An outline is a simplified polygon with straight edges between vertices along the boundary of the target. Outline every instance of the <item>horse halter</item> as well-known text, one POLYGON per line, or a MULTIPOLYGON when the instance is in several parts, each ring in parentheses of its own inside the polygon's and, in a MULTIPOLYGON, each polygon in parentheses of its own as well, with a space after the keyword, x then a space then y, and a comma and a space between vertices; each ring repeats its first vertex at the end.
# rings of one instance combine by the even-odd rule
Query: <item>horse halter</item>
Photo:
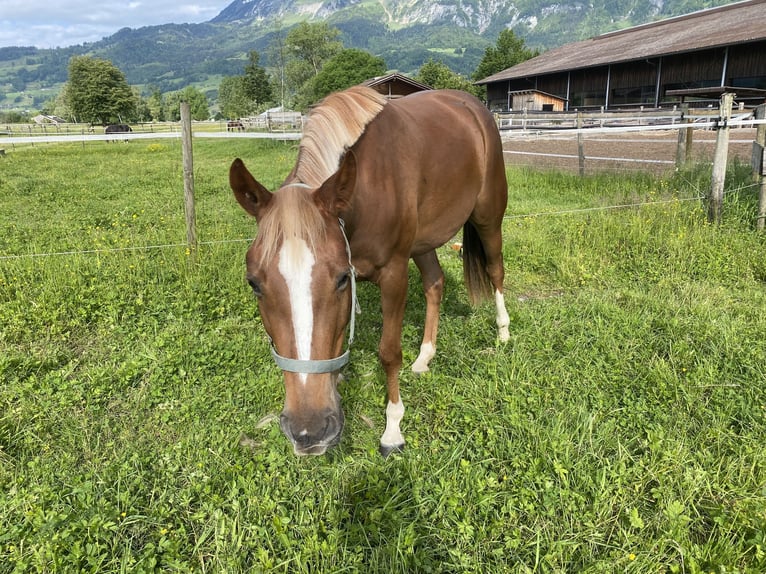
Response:
POLYGON ((331 359, 295 359, 282 356, 276 350, 270 337, 271 354, 279 368, 284 371, 306 374, 320 374, 333 372, 339 370, 350 361, 350 348, 354 340, 355 326, 355 315, 361 312, 356 292, 356 271, 351 261, 351 254, 349 242, 346 233, 344 220, 339 218, 340 229, 344 240, 348 258, 351 288, 351 306, 349 332, 349 337, 346 351, 338 357, 331 359))

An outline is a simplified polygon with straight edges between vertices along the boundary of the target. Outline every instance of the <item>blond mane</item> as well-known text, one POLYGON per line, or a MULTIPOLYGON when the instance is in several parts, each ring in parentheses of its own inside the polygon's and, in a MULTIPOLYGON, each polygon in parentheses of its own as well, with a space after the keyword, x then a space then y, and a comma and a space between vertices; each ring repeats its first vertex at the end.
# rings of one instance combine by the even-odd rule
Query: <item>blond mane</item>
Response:
POLYGON ((262 264, 272 259, 276 254, 278 246, 285 240, 295 238, 304 240, 313 253, 317 244, 322 242, 325 237, 325 227, 321 213, 312 196, 306 189, 294 186, 289 186, 281 189, 273 198, 271 207, 259 223, 257 241, 260 245, 261 249, 260 259, 262 264))
POLYGON ((377 92, 365 87, 358 86, 328 96, 311 112, 301 141, 296 166, 290 183, 285 184, 274 194, 272 205, 260 222, 257 241, 261 249, 261 262, 265 263, 274 257, 279 246, 286 240, 294 238, 303 239, 312 251, 325 239, 325 229, 322 216, 310 192, 310 188, 317 188, 338 169, 340 160, 347 149, 359 139, 367 126, 383 108, 387 100, 377 92))
POLYGON ((344 91, 329 95, 310 113, 300 146, 295 172, 296 179, 316 188, 336 171, 344 152, 358 140, 364 132, 366 127, 383 108, 387 101, 381 94, 367 87, 355 86, 344 91))

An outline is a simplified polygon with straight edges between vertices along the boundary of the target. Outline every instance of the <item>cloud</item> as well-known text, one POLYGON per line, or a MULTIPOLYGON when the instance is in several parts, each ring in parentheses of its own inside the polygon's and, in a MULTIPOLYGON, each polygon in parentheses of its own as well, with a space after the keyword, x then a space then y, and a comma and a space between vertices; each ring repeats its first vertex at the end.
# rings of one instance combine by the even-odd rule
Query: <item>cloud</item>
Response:
POLYGON ((36 46, 41 48, 62 47, 100 40, 125 27, 135 28, 172 23, 194 23, 208 21, 214 17, 229 4, 231 0, 199 0, 195 2, 187 2, 176 0, 133 0, 128 2, 116 0, 103 0, 97 4, 90 0, 2 0, 2 14, 0 18, 0 46, 36 46))

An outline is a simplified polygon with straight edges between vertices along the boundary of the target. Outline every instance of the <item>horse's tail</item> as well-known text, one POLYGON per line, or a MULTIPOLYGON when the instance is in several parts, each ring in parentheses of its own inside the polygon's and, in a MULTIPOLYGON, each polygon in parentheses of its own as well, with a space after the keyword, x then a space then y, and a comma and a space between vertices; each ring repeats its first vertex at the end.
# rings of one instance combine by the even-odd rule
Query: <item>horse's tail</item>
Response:
POLYGON ((472 222, 468 221, 464 224, 463 231, 462 255, 463 259, 464 279, 471 304, 476 304, 491 297, 493 290, 492 284, 487 271, 487 260, 485 250, 477 231, 472 222))

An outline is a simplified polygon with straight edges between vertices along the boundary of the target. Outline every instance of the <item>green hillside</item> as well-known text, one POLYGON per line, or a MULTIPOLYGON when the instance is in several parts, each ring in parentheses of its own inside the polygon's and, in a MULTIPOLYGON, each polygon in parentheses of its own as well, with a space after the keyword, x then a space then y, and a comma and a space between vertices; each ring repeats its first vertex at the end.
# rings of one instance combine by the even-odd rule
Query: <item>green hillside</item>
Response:
MULTIPOLYGON (((494 44, 500 31, 509 26, 531 48, 546 49, 609 31, 729 2, 722 0, 670 0, 659 4, 653 0, 598 0, 589 5, 578 3, 552 5, 541 0, 518 0, 512 5, 485 0, 417 0, 413 1, 393 0, 350 2, 338 0, 314 18, 326 21, 339 29, 344 46, 364 49, 383 58, 388 69, 414 73, 430 58, 442 60, 454 71, 469 77, 478 65, 487 46, 494 44)), ((67 63, 73 55, 90 55, 110 60, 125 73, 129 83, 143 90, 152 85, 167 93, 192 84, 213 96, 222 76, 242 74, 248 51, 256 50, 264 56, 263 63, 268 67, 267 49, 276 34, 286 34, 292 26, 311 17, 303 0, 273 4, 236 1, 211 22, 199 24, 172 24, 121 30, 98 42, 56 49, 25 47, 0 47, 0 111, 34 111, 56 95, 67 78, 67 63), (267 12, 263 19, 244 18, 244 11, 255 7, 267 12)))

